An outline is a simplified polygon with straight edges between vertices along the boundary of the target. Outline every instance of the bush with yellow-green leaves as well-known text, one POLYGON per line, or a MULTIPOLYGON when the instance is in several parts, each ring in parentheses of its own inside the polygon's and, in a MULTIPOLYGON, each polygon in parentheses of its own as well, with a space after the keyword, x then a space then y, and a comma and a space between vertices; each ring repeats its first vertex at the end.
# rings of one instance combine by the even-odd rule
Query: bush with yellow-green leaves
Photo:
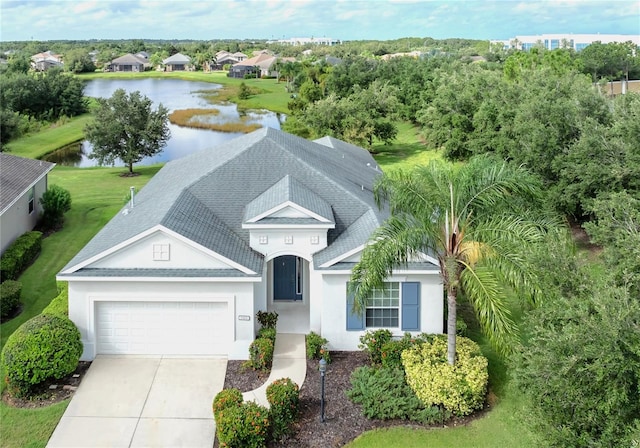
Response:
POLYGON ((425 406, 440 406, 457 416, 463 416, 471 414, 474 410, 482 408, 485 400, 488 380, 487 360, 481 353, 479 346, 470 339, 463 337, 457 337, 455 366, 447 363, 447 335, 439 335, 431 340, 415 346, 403 352, 401 356, 406 375, 406 381, 425 406))

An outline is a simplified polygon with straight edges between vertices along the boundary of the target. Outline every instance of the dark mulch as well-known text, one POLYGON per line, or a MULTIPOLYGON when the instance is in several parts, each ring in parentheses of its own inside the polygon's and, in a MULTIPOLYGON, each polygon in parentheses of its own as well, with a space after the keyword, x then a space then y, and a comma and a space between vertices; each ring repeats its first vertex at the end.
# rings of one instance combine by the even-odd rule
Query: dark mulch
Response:
MULTIPOLYGON (((356 368, 367 364, 367 354, 362 352, 331 352, 332 362, 328 365, 325 380, 325 423, 321 422, 320 416, 321 406, 320 402, 321 384, 317 361, 307 361, 307 374, 300 392, 300 414, 292 435, 288 439, 269 445, 273 448, 314 447, 338 447, 344 445, 365 431, 375 428, 406 424, 402 421, 392 421, 370 420, 363 416, 360 406, 353 403, 344 394, 350 387, 350 375, 356 368)), ((235 387, 244 392, 260 386, 267 378, 266 374, 259 374, 251 370, 241 370, 242 361, 229 361, 224 387, 235 387)))
POLYGON ((2 401, 7 404, 13 407, 26 408, 38 408, 48 406, 62 401, 72 396, 75 392, 91 363, 87 362, 81 361, 74 372, 59 380, 52 380, 44 382, 35 392, 33 396, 28 398, 22 399, 10 396, 6 388, 2 395, 2 401))

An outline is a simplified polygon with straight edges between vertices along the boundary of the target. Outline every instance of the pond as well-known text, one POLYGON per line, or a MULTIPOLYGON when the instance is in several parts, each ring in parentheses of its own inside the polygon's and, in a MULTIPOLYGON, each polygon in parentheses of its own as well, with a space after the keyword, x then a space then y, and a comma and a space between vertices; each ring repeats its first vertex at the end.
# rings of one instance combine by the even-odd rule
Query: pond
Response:
MULTIPOLYGON (((99 79, 88 81, 85 87, 85 96, 108 99, 117 89, 122 88, 128 92, 139 91, 151 99, 156 107, 160 102, 171 112, 178 109, 203 108, 215 108, 221 112, 214 117, 221 122, 240 121, 243 116, 246 123, 258 123, 265 127, 280 129, 281 122, 284 121, 284 115, 264 110, 255 110, 239 112, 236 104, 211 104, 203 97, 203 93, 219 88, 219 84, 171 79, 162 79, 149 78, 145 79, 99 79)), ((160 154, 146 158, 134 165, 148 165, 173 160, 201 150, 214 147, 223 142, 243 134, 222 132, 210 130, 182 127, 169 123, 171 137, 160 154)), ((88 157, 93 149, 89 142, 83 141, 60 149, 46 156, 45 160, 66 166, 85 167, 98 166, 97 161, 88 157)), ((118 161, 114 166, 124 166, 124 162, 118 161)))

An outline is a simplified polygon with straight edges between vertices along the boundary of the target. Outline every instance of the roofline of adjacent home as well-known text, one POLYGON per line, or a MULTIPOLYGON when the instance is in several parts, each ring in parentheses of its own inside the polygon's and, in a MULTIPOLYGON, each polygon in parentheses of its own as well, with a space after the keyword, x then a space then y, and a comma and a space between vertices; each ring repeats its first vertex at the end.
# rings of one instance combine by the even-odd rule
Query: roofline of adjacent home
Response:
POLYGON ((204 253, 248 275, 258 275, 254 271, 197 243, 170 229, 160 224, 158 224, 120 243, 62 271, 61 274, 65 275, 69 275, 89 265, 118 251, 131 244, 141 240, 146 237, 158 231, 165 233, 177 239, 191 247, 204 253))
POLYGON ((3 209, 0 211, 0 215, 4 214, 10 208, 29 190, 43 178, 48 175, 49 172, 54 168, 56 164, 54 163, 33 182, 18 195, 3 209))
POLYGON ((76 276, 71 275, 56 275, 56 281, 93 282, 165 282, 169 283, 178 282, 205 282, 226 283, 251 282, 255 283, 263 280, 261 276, 255 277, 160 277, 152 277, 148 276, 140 277, 119 277, 115 276, 111 277, 91 276, 93 277, 83 276, 76 276))

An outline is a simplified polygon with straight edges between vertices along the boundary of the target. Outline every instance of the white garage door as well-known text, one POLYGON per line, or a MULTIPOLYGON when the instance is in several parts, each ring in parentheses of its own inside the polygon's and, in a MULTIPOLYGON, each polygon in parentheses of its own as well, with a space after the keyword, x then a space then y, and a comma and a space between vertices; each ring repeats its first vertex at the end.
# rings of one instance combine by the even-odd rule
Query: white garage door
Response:
POLYGON ((227 302, 101 302, 96 302, 96 332, 97 354, 138 354, 161 355, 206 355, 227 354, 233 336, 232 321, 229 315, 227 302))

